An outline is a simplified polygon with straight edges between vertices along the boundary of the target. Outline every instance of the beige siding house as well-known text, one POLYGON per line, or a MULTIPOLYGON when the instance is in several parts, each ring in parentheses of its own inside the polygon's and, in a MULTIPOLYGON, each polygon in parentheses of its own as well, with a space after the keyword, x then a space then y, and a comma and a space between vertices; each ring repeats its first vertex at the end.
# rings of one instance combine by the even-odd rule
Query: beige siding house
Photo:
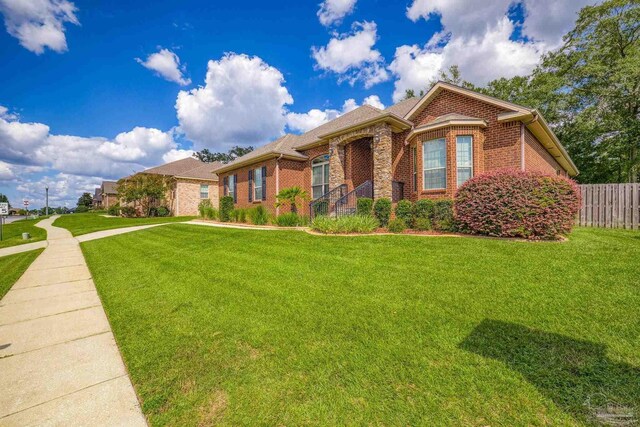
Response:
POLYGON ((174 178, 174 183, 165 196, 168 207, 174 216, 192 216, 198 214, 198 204, 205 199, 209 199, 214 207, 218 207, 219 200, 218 191, 218 177, 212 171, 222 165, 218 162, 206 163, 194 158, 186 158, 145 170, 140 173, 151 174, 156 174, 174 178))

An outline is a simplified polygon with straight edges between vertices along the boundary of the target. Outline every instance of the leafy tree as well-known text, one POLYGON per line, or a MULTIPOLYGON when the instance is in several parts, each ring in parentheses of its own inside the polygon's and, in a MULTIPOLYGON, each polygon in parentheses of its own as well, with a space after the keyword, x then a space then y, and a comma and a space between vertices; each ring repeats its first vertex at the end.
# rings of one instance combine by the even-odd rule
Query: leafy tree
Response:
POLYGON ((206 148, 200 151, 193 154, 193 158, 194 157, 204 162, 214 162, 218 161, 225 164, 230 162, 254 150, 253 146, 245 147, 235 146, 226 153, 219 152, 213 153, 206 148))
POLYGON ((89 208, 91 207, 93 202, 93 198, 91 194, 87 192, 86 192, 84 193, 83 193, 79 199, 78 198, 77 205, 78 207, 83 206, 89 208))
POLYGON ((124 178, 118 181, 117 188, 118 198, 126 203, 131 204, 134 209, 140 206, 140 209, 145 216, 150 216, 152 208, 156 207, 163 202, 167 191, 171 186, 173 182, 173 178, 160 175, 140 173, 130 177, 124 178))
POLYGON ((11 208, 11 205, 8 198, 5 194, 1 193, 0 194, 0 202, 4 203, 8 203, 9 204, 9 208, 11 208))
POLYGON ((292 213, 297 213, 301 202, 309 200, 309 194, 301 188, 297 186, 292 186, 294 187, 285 188, 281 190, 276 196, 276 207, 284 206, 289 205, 292 213))

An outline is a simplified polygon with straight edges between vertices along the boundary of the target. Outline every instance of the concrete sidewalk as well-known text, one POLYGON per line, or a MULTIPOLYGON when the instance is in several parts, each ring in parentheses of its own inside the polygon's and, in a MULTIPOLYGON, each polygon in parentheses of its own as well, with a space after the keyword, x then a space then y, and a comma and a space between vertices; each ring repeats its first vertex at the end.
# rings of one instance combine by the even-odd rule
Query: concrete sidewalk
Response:
POLYGON ((52 226, 55 216, 37 223, 48 232, 48 246, 0 302, 0 376, 3 388, 0 398, 0 426, 80 425, 105 426, 123 425, 132 426, 146 426, 146 421, 142 413, 78 242, 67 230, 52 226))

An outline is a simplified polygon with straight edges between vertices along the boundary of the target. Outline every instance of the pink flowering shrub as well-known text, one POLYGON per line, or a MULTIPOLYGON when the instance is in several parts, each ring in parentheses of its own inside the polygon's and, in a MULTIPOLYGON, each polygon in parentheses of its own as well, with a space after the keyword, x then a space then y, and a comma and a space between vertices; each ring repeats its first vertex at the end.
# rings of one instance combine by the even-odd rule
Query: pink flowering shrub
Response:
POLYGON ((535 172, 528 172, 513 170, 499 170, 477 176, 469 180, 458 189, 454 204, 455 221, 460 231, 466 233, 505 237, 520 237, 528 239, 555 239, 570 232, 580 205, 579 190, 575 182, 563 177, 535 172))

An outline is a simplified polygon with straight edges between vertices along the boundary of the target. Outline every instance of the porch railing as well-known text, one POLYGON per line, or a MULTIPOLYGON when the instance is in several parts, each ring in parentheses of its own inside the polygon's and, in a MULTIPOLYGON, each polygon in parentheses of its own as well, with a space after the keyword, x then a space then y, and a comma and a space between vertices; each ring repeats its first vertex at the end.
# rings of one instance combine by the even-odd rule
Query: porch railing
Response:
POLYGON ((309 213, 311 221, 316 215, 328 215, 332 213, 335 207, 335 203, 345 195, 347 191, 347 184, 342 184, 319 197, 313 200, 309 204, 309 213))
POLYGON ((392 202, 397 202, 400 200, 404 199, 404 182, 394 181, 392 181, 392 202))
POLYGON ((372 182, 369 180, 361 184, 353 190, 336 201, 334 211, 335 217, 355 215, 357 210, 357 199, 362 197, 373 198, 373 187, 372 182))

